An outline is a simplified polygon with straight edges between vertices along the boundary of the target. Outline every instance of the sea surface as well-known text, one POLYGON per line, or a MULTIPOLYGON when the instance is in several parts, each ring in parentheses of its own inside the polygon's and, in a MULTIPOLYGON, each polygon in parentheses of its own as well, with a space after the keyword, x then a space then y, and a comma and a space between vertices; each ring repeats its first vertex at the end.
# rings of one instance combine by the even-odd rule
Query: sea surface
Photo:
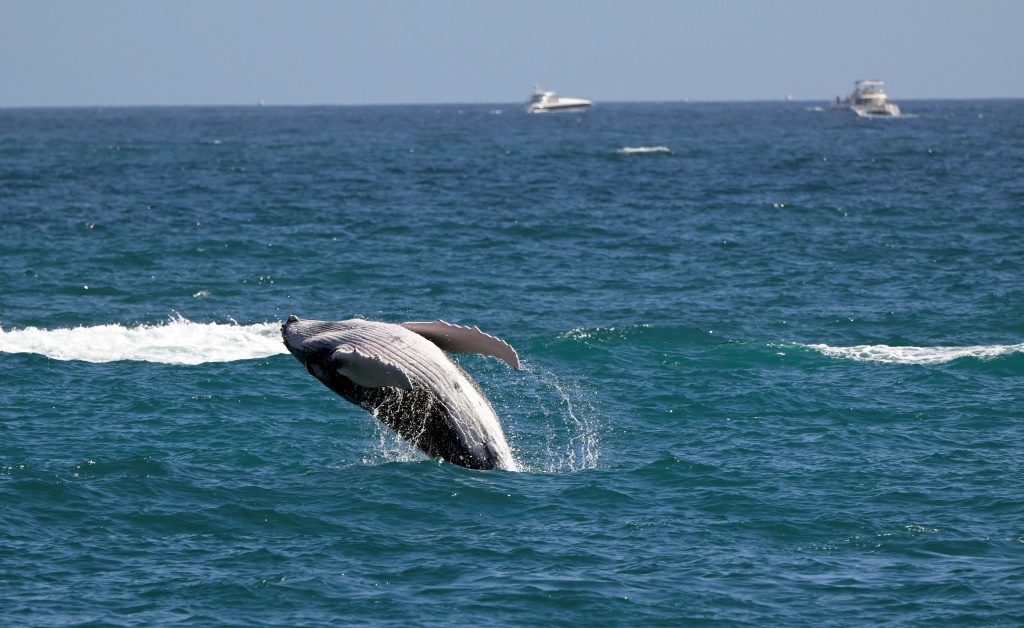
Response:
POLYGON ((0 109, 0 616, 4 625, 363 625, 372 626, 999 625, 1024 624, 1024 100, 902 101, 903 118, 865 120, 811 103, 601 103, 585 114, 527 115, 519 104, 421 106, 0 109), (365 412, 317 383, 283 347, 279 326, 289 315, 330 320, 432 321, 473 325, 514 345, 523 363, 518 372, 491 357, 455 356, 490 397, 523 472, 473 471, 422 455, 365 412))

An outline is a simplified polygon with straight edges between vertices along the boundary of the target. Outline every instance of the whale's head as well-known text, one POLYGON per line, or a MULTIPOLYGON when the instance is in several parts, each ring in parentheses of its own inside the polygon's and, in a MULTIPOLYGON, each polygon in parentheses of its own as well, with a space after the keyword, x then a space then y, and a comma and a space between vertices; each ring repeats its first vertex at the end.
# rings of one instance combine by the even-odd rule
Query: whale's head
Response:
POLYGON ((330 349, 337 344, 337 337, 352 326, 343 322, 333 322, 313 320, 303 320, 292 314, 282 326, 282 337, 289 352, 304 364, 314 355, 330 349))

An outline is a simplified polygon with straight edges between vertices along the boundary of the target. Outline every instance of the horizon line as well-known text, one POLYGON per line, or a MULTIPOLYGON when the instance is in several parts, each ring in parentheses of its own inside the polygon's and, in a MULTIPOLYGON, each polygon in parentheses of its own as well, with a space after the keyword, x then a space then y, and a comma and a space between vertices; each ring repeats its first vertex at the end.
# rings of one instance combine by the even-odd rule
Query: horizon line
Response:
MULTIPOLYGON (((140 108, 183 108, 274 107, 278 108, 295 107, 383 107, 438 106, 450 107, 463 106, 481 107, 509 106, 520 107, 527 101, 487 102, 482 101, 468 102, 386 102, 364 103, 315 102, 303 103, 274 103, 263 100, 257 100, 253 102, 193 103, 162 104, 158 103, 116 104, 61 104, 39 105, 8 105, 0 104, 0 110, 55 109, 117 109, 140 108)), ((833 103, 835 98, 795 98, 791 100, 783 97, 770 99, 761 98, 741 99, 704 99, 686 98, 659 100, 614 100, 594 101, 594 106, 599 107, 602 103, 609 104, 695 104, 776 103, 791 104, 814 103, 833 103)), ((1024 100, 1024 96, 1004 96, 976 97, 941 97, 899 98, 893 100, 901 102, 940 101, 991 101, 1024 100)))

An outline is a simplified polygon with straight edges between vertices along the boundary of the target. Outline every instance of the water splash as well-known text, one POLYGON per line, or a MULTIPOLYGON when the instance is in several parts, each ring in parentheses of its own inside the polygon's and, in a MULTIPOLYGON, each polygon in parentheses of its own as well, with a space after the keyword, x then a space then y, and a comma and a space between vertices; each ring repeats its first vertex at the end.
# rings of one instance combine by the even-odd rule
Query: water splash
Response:
POLYGON ((373 424, 373 436, 374 446, 362 459, 363 464, 371 466, 395 462, 420 462, 429 458, 421 451, 390 428, 374 417, 373 424))
POLYGON ((803 345, 830 357, 860 361, 899 364, 931 365, 944 363, 963 358, 971 358, 985 360, 1006 356, 1011 354, 1024 352, 1024 343, 1011 345, 985 345, 957 347, 953 346, 920 347, 914 346, 862 345, 847 347, 833 347, 826 344, 803 345))
POLYGON ((194 323, 179 315, 165 323, 152 325, 123 326, 117 323, 87 327, 44 329, 32 327, 7 331, 0 329, 0 352, 41 354, 56 360, 78 360, 95 363, 122 361, 137 361, 184 365, 256 359, 287 353, 280 336, 280 323, 274 322, 248 325, 208 323, 194 323))
MULTIPOLYGON (((518 400, 524 402, 528 415, 511 428, 514 432, 508 435, 518 462, 524 471, 531 472, 558 473, 573 472, 597 467, 600 459, 600 427, 595 407, 578 383, 566 382, 553 372, 534 368, 530 363, 524 363, 523 370, 535 387, 531 389, 521 388, 517 393, 518 400)), ((520 408, 519 415, 525 408, 520 408)))

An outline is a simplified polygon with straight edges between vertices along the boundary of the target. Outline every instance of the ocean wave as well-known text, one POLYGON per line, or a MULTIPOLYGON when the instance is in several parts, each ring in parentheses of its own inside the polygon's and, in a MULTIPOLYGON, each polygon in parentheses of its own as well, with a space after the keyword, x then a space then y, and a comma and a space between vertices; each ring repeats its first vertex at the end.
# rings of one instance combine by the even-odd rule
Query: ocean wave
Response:
POLYGON ((640 154, 666 154, 670 155, 674 154, 672 150, 665 146, 641 146, 639 147, 623 147, 616 151, 619 154, 625 155, 640 154))
POLYGON ((860 361, 901 364, 935 365, 963 358, 971 358, 983 360, 1024 352, 1024 343, 1012 345, 943 346, 930 347, 873 345, 862 345, 847 347, 834 347, 824 344, 804 345, 830 357, 860 361))
POLYGON ((89 327, 42 329, 32 327, 7 331, 0 329, 0 352, 41 354, 56 360, 77 360, 95 363, 122 361, 140 361, 169 364, 192 365, 214 362, 228 362, 269 357, 287 352, 280 335, 280 322, 247 325, 208 323, 195 323, 180 316, 162 324, 126 327, 116 323, 89 327))

